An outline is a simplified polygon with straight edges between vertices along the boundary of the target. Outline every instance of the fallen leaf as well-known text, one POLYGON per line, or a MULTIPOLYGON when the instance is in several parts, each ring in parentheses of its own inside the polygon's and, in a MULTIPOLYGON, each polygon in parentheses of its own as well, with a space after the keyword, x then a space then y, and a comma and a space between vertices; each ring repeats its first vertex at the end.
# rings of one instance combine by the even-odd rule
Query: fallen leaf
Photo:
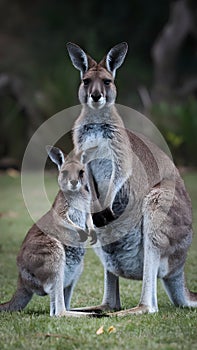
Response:
POLYGON ((7 171, 7 173, 10 177, 15 178, 16 178, 20 175, 19 171, 16 170, 12 168, 9 168, 7 171))
POLYGON ((102 325, 96 332, 97 335, 100 335, 104 333, 104 328, 102 325))
POLYGON ((114 326, 110 326, 108 329, 108 333, 111 333, 116 332, 116 328, 114 326))
POLYGON ((8 218, 17 218, 18 217, 18 213, 14 211, 10 211, 12 210, 5 212, 1 212, 0 214, 0 218, 5 218, 3 217, 8 218))

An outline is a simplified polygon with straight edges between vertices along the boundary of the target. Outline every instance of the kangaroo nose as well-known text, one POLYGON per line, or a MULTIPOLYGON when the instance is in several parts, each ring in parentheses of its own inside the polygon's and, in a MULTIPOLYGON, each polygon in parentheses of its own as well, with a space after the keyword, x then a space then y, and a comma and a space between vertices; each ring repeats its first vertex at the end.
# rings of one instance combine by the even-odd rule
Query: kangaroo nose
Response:
POLYGON ((71 180, 70 182, 73 187, 77 187, 75 186, 79 183, 78 182, 77 180, 71 180))
POLYGON ((91 98, 92 98, 94 102, 98 102, 102 95, 101 96, 100 92, 95 92, 91 94, 91 98))

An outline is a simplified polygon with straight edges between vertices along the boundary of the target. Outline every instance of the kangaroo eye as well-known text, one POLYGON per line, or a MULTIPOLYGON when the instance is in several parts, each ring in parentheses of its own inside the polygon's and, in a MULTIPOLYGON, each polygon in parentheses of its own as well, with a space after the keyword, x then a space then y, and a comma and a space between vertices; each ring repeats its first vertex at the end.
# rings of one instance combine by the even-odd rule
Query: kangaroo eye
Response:
POLYGON ((83 178, 84 172, 84 170, 80 170, 79 173, 79 177, 82 178, 83 178))
POLYGON ((65 170, 61 171, 61 172, 63 176, 67 176, 68 175, 68 171, 66 170, 65 170))
POLYGON ((85 79, 83 80, 84 86, 88 86, 90 82, 90 79, 85 79))
POLYGON ((104 79, 103 81, 105 85, 110 85, 111 82, 113 82, 109 79, 104 79))

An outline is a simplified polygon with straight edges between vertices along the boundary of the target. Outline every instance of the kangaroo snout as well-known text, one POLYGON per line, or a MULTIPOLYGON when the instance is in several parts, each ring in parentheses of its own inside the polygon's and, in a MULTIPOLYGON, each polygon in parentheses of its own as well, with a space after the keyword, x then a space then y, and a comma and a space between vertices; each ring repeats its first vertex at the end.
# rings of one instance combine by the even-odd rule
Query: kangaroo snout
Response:
POLYGON ((96 109, 94 108, 98 109, 102 108, 105 104, 106 103, 106 99, 103 94, 104 93, 102 93, 98 91, 93 91, 95 92, 90 93, 88 100, 88 104, 90 108, 96 109))
POLYGON ((74 190, 78 188, 79 186, 79 181, 77 180, 70 180, 70 186, 71 184, 70 189, 74 190))
POLYGON ((78 181, 76 180, 70 180, 70 184, 71 183, 73 187, 77 187, 76 186, 78 183, 78 181))
POLYGON ((98 102, 101 98, 103 95, 104 94, 102 94, 98 91, 94 91, 96 92, 91 93, 91 95, 90 95, 92 99, 94 102, 98 102))

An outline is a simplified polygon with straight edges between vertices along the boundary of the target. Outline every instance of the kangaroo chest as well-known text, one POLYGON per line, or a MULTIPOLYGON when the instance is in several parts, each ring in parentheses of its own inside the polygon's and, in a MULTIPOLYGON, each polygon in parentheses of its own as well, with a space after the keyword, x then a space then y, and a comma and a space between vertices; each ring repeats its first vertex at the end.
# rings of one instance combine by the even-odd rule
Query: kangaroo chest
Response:
POLYGON ((102 141, 102 143, 106 143, 104 142, 110 140, 115 136, 116 129, 114 126, 106 123, 91 123, 83 125, 75 131, 77 135, 77 141, 80 146, 81 149, 85 146, 86 150, 91 144, 91 148, 92 147, 99 144, 99 146, 100 146, 99 142, 102 141))
POLYGON ((77 205, 76 203, 76 208, 73 207, 69 207, 68 210, 68 215, 72 222, 74 223, 83 229, 87 228, 86 227, 86 214, 85 210, 83 211, 82 211, 78 209, 77 210, 77 205))
MULTIPOLYGON (((101 247, 95 249, 96 254, 98 255, 106 269, 110 271, 114 274, 125 278, 138 279, 142 279, 143 269, 143 245, 141 227, 139 223, 141 219, 141 215, 137 216, 137 224, 130 220, 131 214, 131 209, 128 204, 130 190, 129 179, 127 179, 116 195, 112 207, 113 211, 118 218, 113 221, 107 220, 111 224, 104 227, 99 213, 93 215, 93 219, 96 226, 102 228, 96 230, 98 239, 101 233, 104 238, 108 236, 108 228, 111 227, 112 234, 116 234, 118 231, 118 239, 114 239, 112 243, 102 245, 101 247), (123 215, 127 212, 126 216, 123 215)), ((84 125, 75 130, 74 130, 79 149, 86 149, 98 145, 99 147, 100 159, 99 157, 90 162, 90 169, 98 187, 98 191, 100 195, 99 199, 106 195, 109 185, 113 170, 113 160, 110 156, 111 146, 114 138, 117 138, 115 126, 112 126, 108 124, 95 124, 97 123, 84 125), (108 155, 104 154, 108 151, 108 155)), ((105 215, 105 213, 100 213, 105 215)))

